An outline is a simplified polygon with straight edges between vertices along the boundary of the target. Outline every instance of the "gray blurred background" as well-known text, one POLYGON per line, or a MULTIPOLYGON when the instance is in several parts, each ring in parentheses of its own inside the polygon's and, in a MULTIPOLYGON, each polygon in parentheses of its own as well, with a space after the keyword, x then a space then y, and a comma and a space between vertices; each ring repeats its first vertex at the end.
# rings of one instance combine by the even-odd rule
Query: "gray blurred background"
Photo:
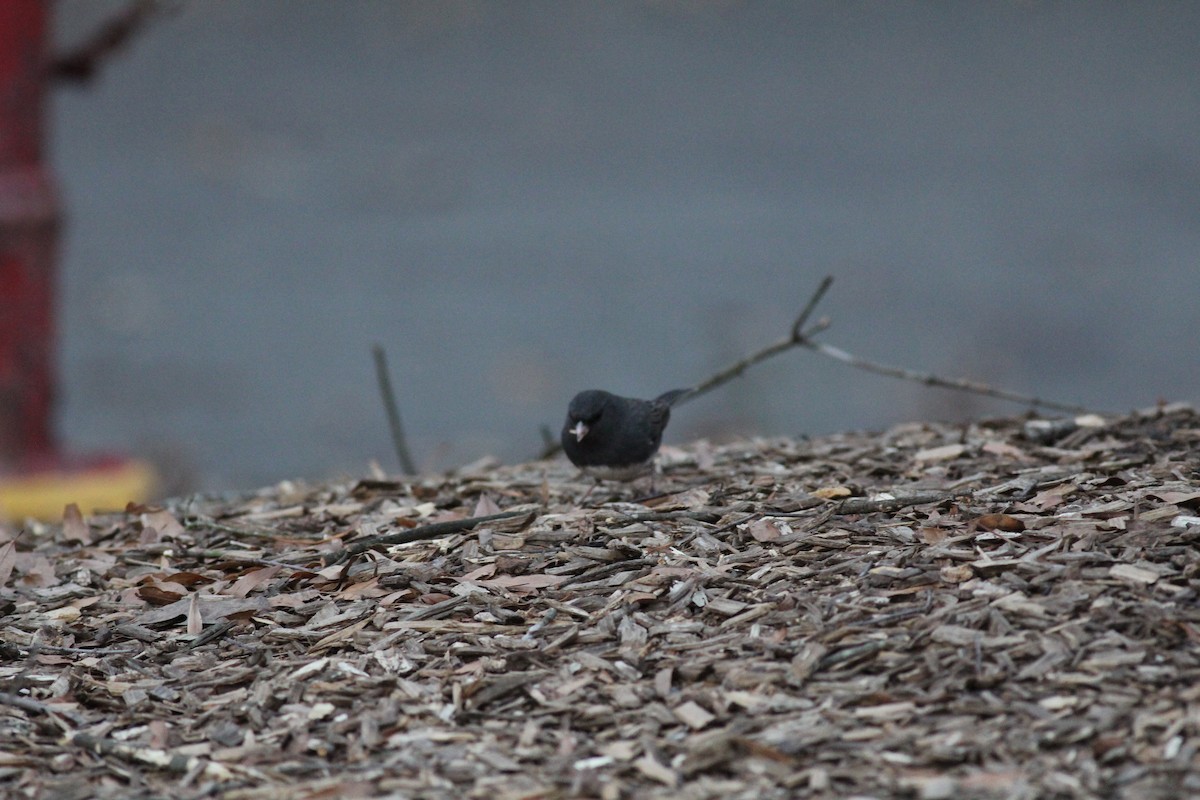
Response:
MULTIPOLYGON (((1114 411, 1200 395, 1200 4, 1153 2, 578 2, 194 0, 146 29, 88 88, 55 91, 52 156, 69 211, 62 279, 62 433, 71 450, 118 450, 161 458, 176 489, 248 487, 285 478, 364 474, 370 459, 396 469, 369 356, 372 342, 385 344, 415 457, 425 469, 445 469, 490 453, 510 462, 535 456, 543 423, 558 429, 570 395, 590 386, 643 397, 693 382, 783 334, 823 274, 837 278, 819 313, 834 321, 824 340, 876 360, 988 381, 1015 390, 1114 411)), ((879 378, 796 350, 676 413, 667 441, 747 434, 806 434, 1023 411, 1021 407, 879 378)), ((70 45, 123 3, 104 0, 60 0, 56 39, 70 45)))

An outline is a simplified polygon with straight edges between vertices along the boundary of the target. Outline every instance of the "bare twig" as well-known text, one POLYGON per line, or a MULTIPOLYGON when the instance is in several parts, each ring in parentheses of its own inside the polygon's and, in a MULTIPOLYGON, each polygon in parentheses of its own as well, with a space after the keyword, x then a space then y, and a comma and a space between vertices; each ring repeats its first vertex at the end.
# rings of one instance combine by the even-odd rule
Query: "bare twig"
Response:
POLYGON ((543 452, 548 453, 552 453, 561 447, 554 434, 550 426, 544 424, 539 428, 543 443, 543 452))
POLYGON ((883 364, 859 357, 833 346, 815 341, 813 337, 830 326, 827 319, 820 320, 806 331, 804 327, 809 317, 832 283, 832 276, 826 276, 792 326, 790 336, 767 346, 714 375, 677 400, 676 404, 694 399, 740 375, 749 367, 798 345, 853 367, 878 374, 933 386, 972 393, 1023 404, 1071 413, 1087 413, 1090 409, 1078 405, 1062 403, 991 386, 982 382, 963 378, 951 378, 883 364))
POLYGON ((1077 414, 1086 413, 1091 409, 1077 405, 1061 403, 990 386, 984 383, 962 378, 947 378, 927 373, 882 364, 858 357, 838 348, 803 337, 798 344, 838 361, 869 372, 938 387, 968 392, 1023 404, 1077 414))
POLYGON ((864 514, 880 512, 893 512, 911 506, 950 502, 960 498, 968 498, 973 494, 968 490, 949 493, 941 492, 923 492, 875 499, 861 498, 848 498, 837 503, 834 508, 834 513, 839 515, 850 514, 864 514))
POLYGON ((387 416, 394 447, 402 469, 406 475, 414 475, 417 471, 408 449, 395 396, 388 372, 385 351, 381 344, 375 344, 372 349, 379 387, 387 416))
POLYGON ((548 459, 558 454, 562 448, 561 443, 555 438, 551 428, 544 424, 540 427, 540 431, 543 443, 543 447, 538 457, 540 459, 548 459))
MULTIPOLYGON (((829 319, 820 319, 806 330, 805 326, 809 318, 832 284, 833 276, 825 276, 790 328, 789 335, 774 342, 718 372, 678 397, 672 405, 676 406, 701 396, 741 375, 748 368, 795 347, 803 347, 853 367, 878 374, 938 387, 973 393, 1027 405, 1072 413, 1086 413, 1091 409, 1081 406, 1056 402, 999 388, 977 381, 961 378, 948 378, 928 373, 882 364, 858 357, 838 348, 816 341, 813 337, 830 327, 829 319)), ((562 448, 557 443, 547 442, 540 458, 550 458, 562 448)))
POLYGON ((812 312, 828 290, 833 281, 832 275, 827 275, 823 279, 805 307, 795 321, 791 331, 793 341, 797 341, 813 334, 813 330, 807 333, 803 332, 803 328, 812 312))
POLYGON ((133 0, 124 9, 115 13, 95 30, 90 37, 71 50, 56 57, 49 66, 52 77, 80 84, 86 83, 95 78, 103 61, 126 45, 149 22, 152 17, 166 9, 165 4, 156 0, 133 0))
POLYGON ((369 537, 349 546, 333 560, 332 564, 338 564, 376 547, 401 544, 443 537, 471 529, 481 524, 525 516, 532 518, 534 512, 528 508, 476 517, 433 523, 395 533, 369 537))
MULTIPOLYGON (((677 406, 703 395, 739 376, 748 368, 778 354, 807 343, 809 337, 827 328, 829 324, 827 320, 821 320, 806 332, 802 330, 812 312, 830 286, 833 280, 832 276, 825 276, 792 325, 788 336, 773 343, 713 375, 674 400, 671 406, 677 406)), ((545 459, 555 456, 561 449, 561 445, 547 435, 548 429, 544 425, 542 431, 544 446, 539 458, 545 459)))
POLYGON ((812 312, 829 288, 833 280, 832 276, 825 276, 791 327, 789 335, 740 360, 729 367, 715 374, 699 384, 677 400, 674 405, 690 401, 720 386, 741 375, 746 369, 767 359, 798 346, 807 346, 809 338, 829 326, 827 321, 820 321, 813 328, 806 332, 803 328, 812 312))

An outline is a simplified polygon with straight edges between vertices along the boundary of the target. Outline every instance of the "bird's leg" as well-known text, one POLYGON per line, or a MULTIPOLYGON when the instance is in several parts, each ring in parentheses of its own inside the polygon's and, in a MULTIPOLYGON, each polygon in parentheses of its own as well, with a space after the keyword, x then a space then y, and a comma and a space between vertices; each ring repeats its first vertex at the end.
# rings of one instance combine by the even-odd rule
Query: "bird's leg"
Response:
POLYGON ((582 506, 595 489, 600 486, 601 482, 597 477, 591 487, 590 486, 584 495, 578 502, 579 505, 582 506))
POLYGON ((667 492, 667 490, 660 492, 657 483, 657 479, 659 476, 659 470, 657 466, 648 474, 649 481, 648 490, 646 494, 636 497, 635 502, 643 503, 649 500, 664 496, 667 492))

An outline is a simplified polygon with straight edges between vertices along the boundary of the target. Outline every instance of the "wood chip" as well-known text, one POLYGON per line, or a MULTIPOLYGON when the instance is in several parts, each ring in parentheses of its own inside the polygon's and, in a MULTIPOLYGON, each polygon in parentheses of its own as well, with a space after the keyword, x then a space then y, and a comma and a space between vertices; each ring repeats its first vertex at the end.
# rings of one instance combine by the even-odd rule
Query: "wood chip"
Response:
POLYGON ((715 716, 693 701, 688 701, 672 709, 675 716, 690 728, 697 730, 705 727, 714 720, 715 716))
POLYGON ((1109 570, 1109 575, 1114 578, 1148 585, 1157 582, 1160 577, 1158 573, 1152 570, 1138 567, 1128 564, 1118 564, 1112 566, 1109 570))
POLYGON ((958 458, 966 452, 966 446, 961 444, 952 444, 925 449, 917 451, 913 456, 914 460, 918 462, 934 462, 945 461, 958 458))
POLYGON ((672 788, 678 785, 680 776, 672 770, 665 766, 648 754, 635 761, 633 765, 640 773, 653 780, 672 788))

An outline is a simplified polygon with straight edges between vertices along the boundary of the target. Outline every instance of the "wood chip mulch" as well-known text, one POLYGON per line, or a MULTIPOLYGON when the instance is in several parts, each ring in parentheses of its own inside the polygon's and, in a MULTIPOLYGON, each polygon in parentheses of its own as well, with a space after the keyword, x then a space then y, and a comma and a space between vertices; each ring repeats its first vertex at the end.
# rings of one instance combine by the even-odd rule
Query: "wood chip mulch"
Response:
POLYGON ((883 433, 667 448, 652 500, 647 483, 590 488, 565 462, 476 466, 448 476, 306 488, 287 484, 244 497, 192 499, 87 518, 70 509, 61 524, 0 530, 0 796, 26 798, 149 797, 676 798, 904 797, 919 798, 1169 798, 1200 795, 1200 415, 1181 405, 1118 418, 1011 419, 956 426, 911 423, 883 433))

